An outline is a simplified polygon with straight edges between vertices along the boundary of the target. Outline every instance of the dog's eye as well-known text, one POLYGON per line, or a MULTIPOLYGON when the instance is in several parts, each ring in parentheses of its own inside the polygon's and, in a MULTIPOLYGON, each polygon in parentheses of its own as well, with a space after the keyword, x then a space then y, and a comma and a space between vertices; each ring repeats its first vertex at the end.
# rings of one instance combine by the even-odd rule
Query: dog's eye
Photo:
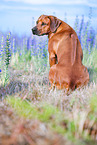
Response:
POLYGON ((42 26, 47 24, 43 22, 42 22, 41 26, 42 24, 42 26))

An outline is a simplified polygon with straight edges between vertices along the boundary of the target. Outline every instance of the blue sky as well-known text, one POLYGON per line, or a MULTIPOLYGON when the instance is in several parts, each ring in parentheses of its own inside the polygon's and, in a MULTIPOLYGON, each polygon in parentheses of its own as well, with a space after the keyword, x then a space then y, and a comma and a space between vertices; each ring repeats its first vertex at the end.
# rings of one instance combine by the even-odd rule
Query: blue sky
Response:
POLYGON ((8 31, 15 32, 19 34, 25 34, 23 33, 30 34, 31 34, 31 27, 35 24, 33 23, 32 22, 32 18, 34 17, 35 22, 41 14, 54 15, 63 20, 65 19, 65 15, 67 19, 67 23, 73 27, 76 16, 77 14, 80 20, 81 20, 83 14, 84 16, 84 20, 87 21, 88 19, 89 11, 89 7, 92 7, 92 21, 91 25, 93 26, 96 31, 97 29, 97 0, 0 0, 0 30, 3 31, 8 31))

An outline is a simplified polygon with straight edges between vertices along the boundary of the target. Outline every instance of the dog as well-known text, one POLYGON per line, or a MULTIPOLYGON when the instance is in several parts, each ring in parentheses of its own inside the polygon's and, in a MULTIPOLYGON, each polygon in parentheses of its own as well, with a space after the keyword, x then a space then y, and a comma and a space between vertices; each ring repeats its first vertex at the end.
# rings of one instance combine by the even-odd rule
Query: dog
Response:
POLYGON ((32 33, 35 35, 41 36, 44 35, 48 35, 49 40, 48 42, 49 60, 50 65, 49 78, 50 83, 52 88, 53 86, 59 89, 63 89, 64 88, 68 90, 74 90, 77 88, 79 88, 88 84, 89 80, 89 74, 87 68, 82 64, 83 54, 80 42, 76 33, 73 28, 63 21, 54 16, 42 15, 37 19, 36 26, 32 28, 32 33))

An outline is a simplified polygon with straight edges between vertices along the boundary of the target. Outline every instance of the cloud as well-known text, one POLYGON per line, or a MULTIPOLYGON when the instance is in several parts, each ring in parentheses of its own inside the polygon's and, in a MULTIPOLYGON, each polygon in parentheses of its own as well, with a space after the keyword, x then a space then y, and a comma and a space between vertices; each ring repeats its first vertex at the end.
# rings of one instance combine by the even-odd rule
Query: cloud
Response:
POLYGON ((52 3, 52 0, 5 0, 3 1, 10 2, 19 2, 31 4, 48 4, 52 3))
POLYGON ((39 9, 37 7, 33 7, 25 6, 13 6, 5 5, 1 5, 0 8, 0 10, 32 10, 37 11, 39 9))
POLYGON ((35 5, 46 4, 59 4, 70 5, 71 3, 71 5, 75 4, 73 5, 81 4, 88 5, 86 6, 93 7, 97 7, 97 1, 95 0, 4 0, 2 1, 9 2, 15 2, 20 3, 18 2, 29 4, 35 5))
POLYGON ((92 8, 97 7, 97 3, 95 3, 89 2, 88 5, 90 7, 94 7, 92 8))
POLYGON ((88 0, 73 0, 75 1, 71 0, 5 0, 3 1, 10 2, 21 2, 31 4, 84 4, 88 3, 88 0))
POLYGON ((30 11, 38 11, 36 12, 40 11, 40 13, 43 12, 41 13, 50 14, 48 13, 53 14, 53 12, 59 13, 57 12, 61 11, 59 10, 55 7, 54 8, 50 7, 46 7, 46 8, 38 6, 28 6, 22 5, 24 6, 20 6, 16 5, 18 6, 13 5, 15 6, 6 5, 2 4, 0 7, 0 11, 4 11, 2 10, 6 11, 4 10, 8 11, 7 10, 11 11, 15 12, 14 11, 18 12, 27 11, 25 12, 30 11))

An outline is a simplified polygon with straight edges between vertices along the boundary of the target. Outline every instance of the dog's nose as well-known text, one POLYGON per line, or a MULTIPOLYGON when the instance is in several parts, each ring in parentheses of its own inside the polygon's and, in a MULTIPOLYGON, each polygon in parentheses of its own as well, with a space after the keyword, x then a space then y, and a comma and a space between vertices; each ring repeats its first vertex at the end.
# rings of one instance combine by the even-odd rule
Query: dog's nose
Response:
POLYGON ((35 32, 37 31, 37 27, 36 26, 32 28, 32 33, 35 34, 37 34, 35 32))

